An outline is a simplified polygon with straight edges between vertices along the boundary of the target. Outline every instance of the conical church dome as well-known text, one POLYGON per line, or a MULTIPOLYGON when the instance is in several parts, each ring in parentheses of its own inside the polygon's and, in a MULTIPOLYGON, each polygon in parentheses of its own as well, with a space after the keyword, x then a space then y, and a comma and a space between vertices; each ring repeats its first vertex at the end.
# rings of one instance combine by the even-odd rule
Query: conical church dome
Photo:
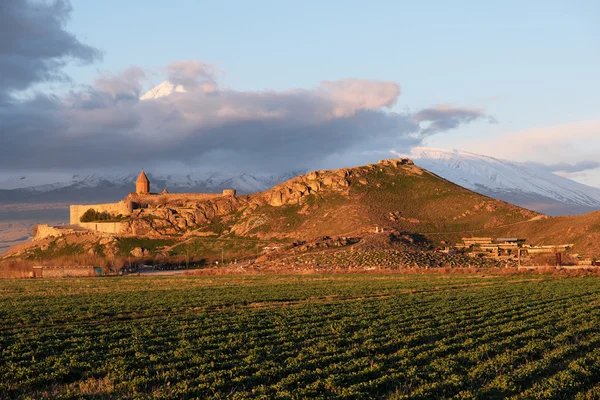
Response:
POLYGON ((142 182, 149 183, 149 180, 146 174, 145 174, 144 170, 142 170, 137 180, 137 184, 138 183, 142 182))
POLYGON ((136 193, 139 194, 145 194, 149 193, 150 182, 144 171, 142 170, 136 182, 136 193))

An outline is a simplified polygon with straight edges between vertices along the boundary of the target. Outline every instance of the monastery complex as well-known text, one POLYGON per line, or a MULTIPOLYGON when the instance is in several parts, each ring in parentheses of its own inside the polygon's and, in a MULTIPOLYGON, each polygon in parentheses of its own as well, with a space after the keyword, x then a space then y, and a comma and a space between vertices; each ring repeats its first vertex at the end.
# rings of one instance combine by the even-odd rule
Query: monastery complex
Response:
POLYGON ((131 193, 124 199, 115 203, 111 203, 79 205, 70 205, 70 223, 71 227, 75 228, 79 227, 100 232, 118 234, 121 230, 121 223, 117 221, 113 222, 108 221, 96 222, 82 222, 81 218, 90 208, 98 213, 106 213, 116 219, 120 219, 128 217, 137 210, 146 208, 150 205, 164 204, 188 201, 208 200, 228 196, 236 197, 236 191, 232 189, 223 190, 222 194, 204 193, 169 193, 166 188, 160 193, 150 193, 150 182, 143 169, 136 182, 136 191, 131 193))

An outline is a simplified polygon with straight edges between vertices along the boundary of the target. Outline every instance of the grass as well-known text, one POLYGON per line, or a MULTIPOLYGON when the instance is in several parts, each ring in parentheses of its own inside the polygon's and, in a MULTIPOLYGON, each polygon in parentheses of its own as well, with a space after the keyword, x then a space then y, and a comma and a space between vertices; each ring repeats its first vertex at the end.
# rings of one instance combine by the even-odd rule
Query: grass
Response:
POLYGON ((47 248, 43 250, 40 248, 34 248, 30 254, 28 255, 28 259, 33 260, 47 259, 51 259, 65 257, 70 257, 83 254, 83 251, 81 243, 69 243, 65 241, 58 243, 59 239, 55 239, 49 243, 47 248))
POLYGON ((139 277, 0 281, 0 397, 63 398, 167 397, 172 398, 487 398, 597 398, 600 394, 600 277, 569 278, 533 275, 500 276, 468 275, 352 275, 185 277, 139 277))
POLYGON ((254 258, 258 253, 262 252, 262 248, 268 244, 268 241, 247 239, 243 238, 195 238, 172 248, 169 252, 169 256, 188 256, 194 260, 202 259, 209 263, 216 261, 220 261, 223 255, 226 262, 248 258, 254 258))

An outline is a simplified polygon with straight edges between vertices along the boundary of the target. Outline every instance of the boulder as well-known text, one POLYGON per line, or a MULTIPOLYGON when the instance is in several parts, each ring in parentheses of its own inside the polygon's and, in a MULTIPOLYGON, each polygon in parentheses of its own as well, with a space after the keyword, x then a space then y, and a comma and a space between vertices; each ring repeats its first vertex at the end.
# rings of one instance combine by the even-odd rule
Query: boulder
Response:
POLYGON ((134 257, 139 258, 144 256, 146 252, 146 250, 140 247, 136 247, 130 251, 130 255, 134 257))

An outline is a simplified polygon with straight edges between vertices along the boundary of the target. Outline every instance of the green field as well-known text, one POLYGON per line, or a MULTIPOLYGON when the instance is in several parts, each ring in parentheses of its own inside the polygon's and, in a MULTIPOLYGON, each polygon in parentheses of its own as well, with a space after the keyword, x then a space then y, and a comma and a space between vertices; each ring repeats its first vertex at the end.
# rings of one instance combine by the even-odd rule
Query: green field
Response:
POLYGON ((146 398, 394 398, 600 398, 600 277, 571 278, 535 275, 497 276, 457 275, 397 275, 338 275, 210 277, 146 277, 0 281, 0 398, 146 398))

